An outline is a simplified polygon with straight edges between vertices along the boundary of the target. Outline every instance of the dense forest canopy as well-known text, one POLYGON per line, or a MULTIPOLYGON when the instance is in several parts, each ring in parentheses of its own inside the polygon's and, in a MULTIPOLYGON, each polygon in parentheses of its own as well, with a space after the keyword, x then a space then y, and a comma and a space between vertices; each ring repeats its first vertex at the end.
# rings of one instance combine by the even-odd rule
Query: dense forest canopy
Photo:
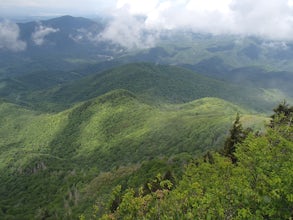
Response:
MULTIPOLYGON (((142 187, 138 189, 129 188, 122 192, 119 186, 113 191, 113 197, 115 204, 115 208, 111 207, 108 214, 103 215, 102 219, 291 219, 293 215, 293 190, 292 186, 293 176, 292 170, 293 164, 293 108, 284 103, 276 108, 265 133, 261 134, 251 132, 239 142, 235 144, 235 150, 232 157, 224 151, 224 157, 217 153, 209 153, 204 157, 189 164, 184 172, 182 179, 175 183, 169 174, 164 176, 158 175, 153 181, 148 184, 148 188, 142 187)), ((235 131, 241 132, 238 114, 227 140, 231 142, 234 136, 235 131)))

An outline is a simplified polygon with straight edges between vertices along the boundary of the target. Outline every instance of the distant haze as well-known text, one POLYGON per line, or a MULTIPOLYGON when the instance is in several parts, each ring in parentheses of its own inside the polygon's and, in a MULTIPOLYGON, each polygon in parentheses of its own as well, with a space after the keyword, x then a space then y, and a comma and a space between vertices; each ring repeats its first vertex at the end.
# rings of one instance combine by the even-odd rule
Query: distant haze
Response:
MULTIPOLYGON (((57 16, 67 14, 75 16, 85 16, 89 15, 106 16, 113 17, 105 31, 96 38, 102 40, 108 40, 126 47, 133 48, 144 46, 149 47, 155 44, 156 40, 162 31, 167 30, 185 30, 215 34, 234 34, 258 36, 273 40, 284 41, 289 41, 293 40, 293 0, 171 0, 102 0, 37 0, 0 0, 0 14, 7 17, 18 16, 57 16)), ((5 29, 8 23, 0 25, 0 39, 4 38, 7 34, 5 29)), ((51 33, 55 30, 45 29, 39 29, 45 34, 51 33)), ((23 45, 19 44, 15 50, 25 49, 23 45)), ((43 44, 41 40, 35 44, 43 44)), ((15 41, 19 43, 18 39, 14 37, 15 41)), ((14 27, 16 34, 18 30, 14 27)))

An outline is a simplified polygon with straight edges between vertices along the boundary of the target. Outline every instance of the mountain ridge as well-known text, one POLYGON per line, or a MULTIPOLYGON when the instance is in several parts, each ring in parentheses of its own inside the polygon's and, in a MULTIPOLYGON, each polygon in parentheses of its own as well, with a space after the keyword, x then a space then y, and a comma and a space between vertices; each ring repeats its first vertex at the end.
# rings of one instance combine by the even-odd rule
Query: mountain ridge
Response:
POLYGON ((149 64, 150 63, 136 63, 132 64, 128 64, 85 77, 85 78, 54 89, 36 93, 40 98, 43 94, 50 103, 66 103, 71 104, 77 101, 81 101, 101 95, 114 89, 125 89, 130 91, 151 102, 155 102, 184 103, 198 98, 209 97, 218 97, 250 108, 256 110, 264 111, 266 109, 275 105, 278 99, 271 96, 271 100, 265 100, 264 98, 267 94, 265 90, 233 84, 203 76, 184 68, 173 66, 149 64))
MULTIPOLYGON (((221 145, 230 124, 237 112, 247 113, 235 105, 219 99, 210 98, 200 99, 190 103, 161 106, 152 106, 144 102, 131 92, 124 90, 116 90, 96 98, 77 104, 73 107, 62 112, 51 114, 35 112, 13 104, 7 104, 3 102, 0 106, 0 113, 6 115, 1 124, 0 129, 1 136, 0 145, 1 152, 0 159, 0 178, 2 183, 0 190, 3 199, 0 203, 1 209, 7 211, 0 213, 0 217, 12 215, 16 218, 28 219, 35 218, 40 206, 53 216, 65 216, 71 210, 76 215, 95 199, 108 195, 112 185, 107 184, 101 192, 94 180, 103 172, 110 172, 116 173, 115 168, 127 170, 129 168, 127 176, 139 171, 142 161, 160 160, 166 156, 181 157, 191 158, 193 154, 199 155, 210 149, 221 145), (68 190, 73 192, 81 199, 72 204, 68 196, 68 190), (87 190, 93 190, 93 186, 101 195, 89 195, 87 190), (69 203, 69 207, 64 209, 64 205, 69 203)), ((148 175, 152 176, 159 168, 154 168, 148 175)), ((121 176, 112 177, 114 185, 121 176)), ((138 180, 132 179, 142 184, 144 179, 138 180)), ((168 168, 160 162, 163 170, 168 168)))

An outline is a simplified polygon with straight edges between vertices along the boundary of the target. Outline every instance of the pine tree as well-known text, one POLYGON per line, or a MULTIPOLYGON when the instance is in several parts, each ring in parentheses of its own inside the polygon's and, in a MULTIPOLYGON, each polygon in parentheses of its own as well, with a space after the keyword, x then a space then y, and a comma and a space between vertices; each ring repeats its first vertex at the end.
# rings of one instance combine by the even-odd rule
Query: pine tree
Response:
POLYGON ((292 141, 293 141, 293 106, 289 107, 288 102, 287 104, 285 100, 283 103, 279 104, 277 108, 274 109, 274 113, 271 117, 272 119, 270 123, 270 127, 275 130, 279 132, 282 136, 287 138, 292 141))
POLYGON ((228 138, 227 138, 225 142, 224 147, 221 153, 225 156, 230 158, 232 161, 232 163, 236 163, 237 161, 237 159, 235 155, 233 154, 235 153, 237 144, 242 143, 247 136, 250 131, 250 129, 243 129, 243 127, 240 121, 240 117, 238 113, 237 112, 236 118, 231 129, 230 130, 230 134, 228 138))
POLYGON ((272 118, 270 126, 273 128, 274 127, 278 125, 287 124, 290 126, 292 124, 293 110, 293 106, 289 107, 289 105, 284 99, 283 103, 280 103, 277 108, 273 109, 274 113, 271 117, 272 118))

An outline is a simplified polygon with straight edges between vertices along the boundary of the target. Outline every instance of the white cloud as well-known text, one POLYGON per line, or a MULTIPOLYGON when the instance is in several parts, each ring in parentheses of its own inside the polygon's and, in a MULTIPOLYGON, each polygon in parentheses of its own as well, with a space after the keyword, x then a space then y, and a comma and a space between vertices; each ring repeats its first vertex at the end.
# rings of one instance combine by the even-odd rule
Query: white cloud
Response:
POLYGON ((139 0, 117 0, 116 7, 119 9, 124 8, 128 8, 131 14, 145 14, 150 12, 155 8, 156 8, 159 3, 159 0, 148 0, 143 2, 139 0))
POLYGON ((187 2, 186 7, 188 10, 195 11, 200 11, 204 12, 213 11, 218 11, 224 13, 230 12, 229 11, 229 4, 230 4, 232 0, 191 0, 187 2))
POLYGON ((123 8, 118 11, 116 11, 116 15, 110 24, 104 31, 104 32, 99 35, 97 39, 104 41, 110 41, 115 44, 118 44, 129 49, 144 48, 148 48, 154 46, 155 42, 156 35, 153 30, 152 33, 149 33, 151 30, 147 28, 145 22, 145 18, 141 17, 132 16, 123 8))
POLYGON ((55 33, 59 31, 59 29, 55 29, 51 27, 46 27, 42 25, 40 25, 36 28, 35 32, 32 35, 32 39, 35 44, 39 46, 43 45, 45 42, 45 37, 49 35, 50 34, 55 33))
POLYGON ((82 15, 99 13, 103 13, 111 8, 116 4, 116 0, 60 0, 0 0, 0 13, 3 17, 3 15, 8 16, 9 14, 15 16, 19 15, 24 16, 39 16, 49 14, 56 14, 63 15, 67 14, 74 15, 82 15))
POLYGON ((100 39, 111 41, 120 45, 131 49, 140 47, 141 48, 146 48, 154 46, 161 33, 166 30, 183 29, 189 29, 195 31, 219 32, 221 31, 218 27, 220 20, 222 23, 227 22, 226 17, 221 18, 222 22, 218 17, 222 13, 227 13, 228 9, 228 4, 232 0, 204 0, 206 1, 200 0, 196 1, 192 0, 181 0, 165 1, 153 0, 144 2, 137 0, 117 0, 116 8, 113 12, 113 20, 101 35, 100 39), (225 7, 217 2, 225 2, 227 3, 225 7), (212 8, 208 6, 215 2, 212 8))
POLYGON ((157 37, 148 37, 145 33, 156 33, 157 36, 161 30, 166 30, 186 29, 196 32, 202 32, 216 34, 234 34, 259 36, 273 40, 293 40, 293 0, 219 0, 152 0, 148 1, 136 0, 117 0, 116 9, 113 9, 114 19, 103 34, 103 38, 121 44, 122 46, 151 45, 149 42, 154 42, 157 37), (138 14, 145 17, 145 19, 137 19, 138 14))
POLYGON ((22 51, 26 49, 26 44, 25 42, 20 40, 19 37, 19 28, 16 24, 11 22, 7 20, 3 20, 5 21, 0 22, 0 49, 5 49, 10 50, 15 52, 20 51, 22 51))
POLYGON ((231 9, 233 13, 233 18, 234 26, 231 26, 232 30, 237 33, 244 34, 255 35, 273 39, 293 40, 293 9, 289 5, 289 1, 285 0, 260 0, 256 1, 252 0, 246 0, 238 1, 234 0, 231 6, 231 9))
POLYGON ((151 45, 156 38, 155 36, 146 35, 146 33, 154 33, 159 34, 160 31, 174 29, 188 29, 197 32, 203 32, 215 34, 233 34, 261 36, 269 39, 278 40, 293 40, 293 0, 146 0, 86 0, 82 1, 78 0, 49 0, 45 1, 41 0, 2 0, 0 8, 1 14, 1 8, 8 7, 12 9, 16 7, 17 11, 26 11, 19 9, 27 7, 28 11, 38 13, 45 12, 66 13, 75 15, 82 13, 91 13, 96 12, 104 14, 108 13, 112 15, 114 19, 110 25, 100 37, 102 39, 107 39, 125 46, 135 47, 138 45, 151 45), (144 16, 145 19, 137 19, 137 16, 144 16))

